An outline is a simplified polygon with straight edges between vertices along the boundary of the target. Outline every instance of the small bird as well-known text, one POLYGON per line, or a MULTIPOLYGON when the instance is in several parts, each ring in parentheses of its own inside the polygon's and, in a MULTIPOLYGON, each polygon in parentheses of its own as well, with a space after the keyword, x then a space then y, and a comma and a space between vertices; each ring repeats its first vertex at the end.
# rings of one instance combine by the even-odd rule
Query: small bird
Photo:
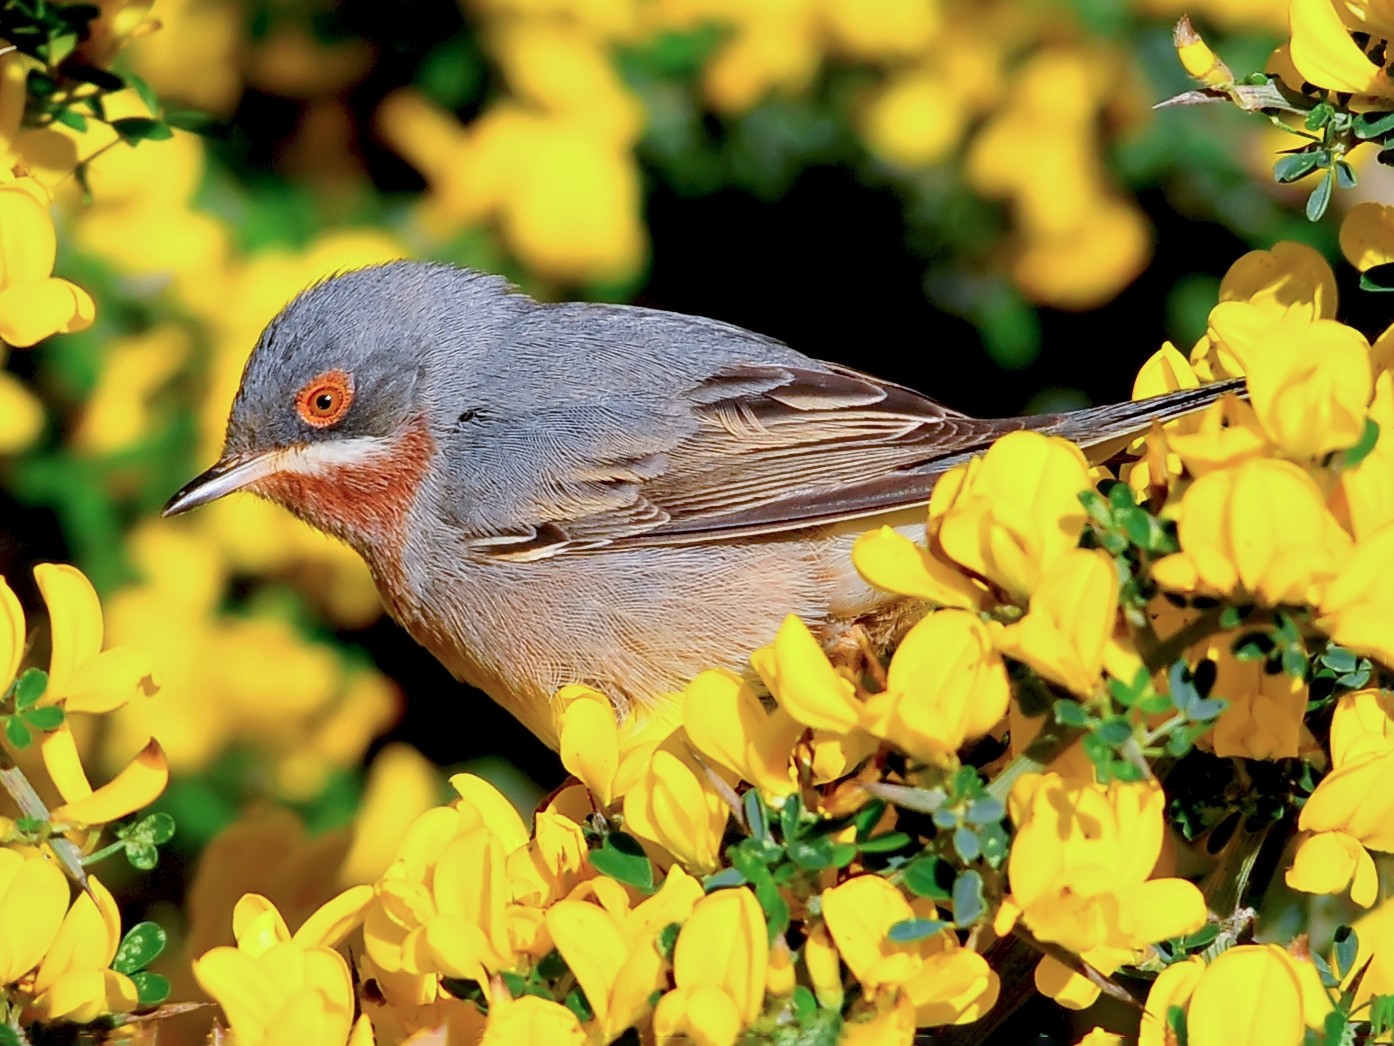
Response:
POLYGON ((347 272, 302 292, 266 327, 247 364, 230 413, 223 457, 173 496, 163 512, 169 517, 242 489, 269 499, 355 549, 367 562, 388 612, 457 677, 484 691, 555 747, 550 699, 564 683, 587 683, 607 693, 620 710, 653 705, 707 667, 746 668, 749 652, 771 640, 786 614, 796 613, 828 643, 858 622, 894 610, 898 598, 870 588, 853 569, 849 550, 857 535, 886 523, 923 536, 924 508, 936 477, 1015 429, 1059 435, 1094 449, 1203 407, 1236 385, 1218 384, 1134 402, 1032 417, 981 420, 956 412, 904 387, 804 355, 772 339, 725 323, 632 306, 536 302, 499 278, 445 265, 407 261, 347 272))

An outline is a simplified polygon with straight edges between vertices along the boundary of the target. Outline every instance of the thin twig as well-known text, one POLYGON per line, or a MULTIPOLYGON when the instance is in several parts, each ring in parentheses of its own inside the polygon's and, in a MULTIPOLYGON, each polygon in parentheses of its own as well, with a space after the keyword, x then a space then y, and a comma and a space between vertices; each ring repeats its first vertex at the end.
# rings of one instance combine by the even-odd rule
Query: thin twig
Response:
MULTIPOLYGON (((7 753, 0 749, 0 784, 15 802, 22 816, 45 822, 51 820, 51 813, 23 772, 13 762, 7 753)), ((46 841, 69 877, 84 889, 90 891, 87 875, 83 867, 79 848, 70 839, 55 835, 46 841)))
POLYGON ((1124 1004, 1135 1011, 1142 1011, 1143 1005, 1121 985, 1074 953, 1057 944, 1041 941, 1018 924, 1011 933, 1043 954, 1054 959, 1075 973, 1083 976, 1096 986, 1103 994, 1124 1004))

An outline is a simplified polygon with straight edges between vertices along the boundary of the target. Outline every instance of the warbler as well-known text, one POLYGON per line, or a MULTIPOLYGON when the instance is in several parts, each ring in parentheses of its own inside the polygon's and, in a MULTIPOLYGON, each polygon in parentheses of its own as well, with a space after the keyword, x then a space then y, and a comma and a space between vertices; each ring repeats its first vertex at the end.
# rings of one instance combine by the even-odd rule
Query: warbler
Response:
POLYGON ((1026 429, 1065 437, 1094 452, 1152 425, 1200 409, 1235 386, 1221 383, 1139 401, 1040 416, 981 419, 953 411, 908 388, 802 354, 776 340, 715 320, 617 304, 539 303, 495 276, 439 264, 405 261, 343 273, 303 292, 267 326, 244 368, 219 461, 176 493, 163 512, 171 516, 240 490, 267 498, 355 549, 368 564, 387 611, 455 675, 498 700, 546 742, 557 743, 549 703, 562 684, 583 682, 606 692, 620 710, 655 705, 707 667, 747 671, 749 653, 772 639, 786 614, 797 614, 828 644, 859 622, 896 618, 905 602, 866 584, 853 567, 850 551, 856 535, 887 523, 923 537, 924 509, 936 478, 1009 432, 1026 429))

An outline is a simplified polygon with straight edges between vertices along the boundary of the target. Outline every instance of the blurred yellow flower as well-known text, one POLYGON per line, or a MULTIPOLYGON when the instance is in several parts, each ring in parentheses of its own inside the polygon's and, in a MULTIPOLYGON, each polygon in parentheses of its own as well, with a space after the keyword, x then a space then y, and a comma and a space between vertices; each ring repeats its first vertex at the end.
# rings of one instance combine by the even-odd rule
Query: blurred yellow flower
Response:
POLYGON ((48 192, 35 178, 0 178, 0 247, 0 340, 17 347, 28 347, 53 334, 83 330, 91 325, 96 307, 87 292, 68 281, 51 276, 57 248, 48 192))
POLYGON ((129 977, 110 968, 121 940, 121 922, 115 899, 95 876, 89 876, 87 889, 74 899, 40 965, 33 983, 34 1009, 44 1020, 88 1023, 104 1014, 132 1012, 138 1003, 137 989, 129 977))
POLYGON ((1357 204, 1348 211, 1342 220, 1339 235, 1340 248, 1347 261, 1359 271, 1364 272, 1376 266, 1394 262, 1394 207, 1373 201, 1366 201, 1357 204))
POLYGON ((941 3, 930 0, 881 0, 873 5, 856 0, 821 0, 821 12, 832 46, 854 58, 875 61, 915 56, 930 45, 940 30, 944 16, 941 3))
POLYGON ((868 98, 860 114, 859 126, 869 148, 884 160, 902 167, 926 166, 944 160, 961 141, 972 113, 956 95, 951 81, 937 69, 921 67, 891 77, 868 98))
MULTIPOLYGON (((43 405, 24 383, 13 375, 0 371, 0 455, 16 454, 27 449, 37 440, 43 429, 45 414, 43 405)), ((6 348, 0 344, 0 367, 4 362, 6 348)))
POLYGON ((1180 504, 1178 532, 1182 551, 1155 562, 1152 573, 1161 586, 1174 591, 1254 599, 1268 606, 1313 602, 1319 586, 1335 576, 1350 552, 1350 539, 1331 515, 1312 475, 1290 462, 1257 457, 1238 466, 1205 474, 1188 488, 1180 504))
POLYGON ((1100 550, 1072 549, 1060 556, 1040 577, 1030 597, 1027 613, 1021 620, 996 630, 993 641, 1001 653, 1026 663, 1038 673, 1081 697, 1090 697, 1099 686, 1107 646, 1113 634, 1117 613, 1119 580, 1112 558, 1100 550))
POLYGON ((717 890, 695 904, 678 936, 673 959, 674 989, 660 998, 653 1017, 654 1033, 661 1042, 685 1036, 711 1046, 732 1046, 763 1009, 769 954, 767 930, 762 910, 748 887, 717 890))
POLYGON ((866 731, 926 762, 945 763, 966 741, 987 735, 1006 714, 1011 692, 1006 667, 994 648, 986 626, 970 612, 949 609, 931 613, 904 635, 888 667, 886 692, 869 697, 863 708, 861 722, 866 731))

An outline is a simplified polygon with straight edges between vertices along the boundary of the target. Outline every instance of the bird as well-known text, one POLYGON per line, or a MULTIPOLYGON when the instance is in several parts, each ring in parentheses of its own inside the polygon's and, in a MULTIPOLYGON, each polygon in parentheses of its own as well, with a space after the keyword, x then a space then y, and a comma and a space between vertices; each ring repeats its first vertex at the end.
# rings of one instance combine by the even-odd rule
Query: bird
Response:
POLYGON ((705 668, 749 673, 749 653, 771 641, 787 614, 796 614, 827 644, 859 622, 898 613, 905 601, 867 585, 851 565, 855 536, 885 524, 923 535, 925 506, 936 478, 1017 429, 1064 436, 1092 452, 1203 407, 1237 386, 1217 383, 1134 402, 1038 416, 980 419, 951 410, 911 389, 802 354, 777 340, 716 320, 633 306, 534 300, 500 277, 440 263, 400 261, 336 274, 300 293, 267 325, 250 355, 230 409, 223 455, 170 499, 162 514, 173 516, 240 490, 268 499, 351 547, 367 562, 388 614, 458 678, 493 697, 552 748, 558 744, 550 703, 561 686, 582 683, 608 694, 620 715, 664 703, 705 668))

